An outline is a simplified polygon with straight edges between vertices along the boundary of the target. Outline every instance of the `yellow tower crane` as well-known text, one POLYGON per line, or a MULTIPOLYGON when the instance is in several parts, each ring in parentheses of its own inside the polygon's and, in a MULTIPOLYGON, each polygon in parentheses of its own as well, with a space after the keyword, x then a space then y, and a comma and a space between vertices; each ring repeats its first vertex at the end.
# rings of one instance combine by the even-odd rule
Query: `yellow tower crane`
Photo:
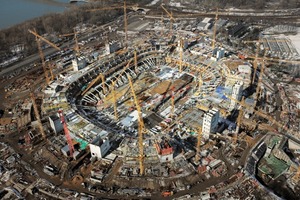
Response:
POLYGON ((184 40, 180 39, 180 45, 179 49, 180 55, 180 62, 179 71, 181 74, 182 70, 183 58, 183 41, 184 40))
POLYGON ((161 3, 161 8, 166 12, 170 19, 170 35, 172 35, 173 30, 173 26, 172 21, 175 22, 175 18, 174 20, 172 13, 170 13, 161 3))
MULTIPOLYGON (((115 120, 118 120, 117 105, 117 98, 115 92, 115 84, 119 79, 125 71, 130 66, 131 60, 129 60, 129 62, 127 64, 121 72, 122 73, 119 73, 117 77, 112 83, 112 88, 111 93, 112 91, 112 97, 114 105, 114 112, 115 120)), ((104 81, 105 80, 102 80, 102 84, 104 81)))
POLYGON ((74 49, 76 53, 76 56, 79 56, 80 54, 80 50, 78 42, 78 36, 77 38, 78 32, 76 32, 75 28, 73 33, 63 34, 58 36, 61 37, 65 37, 72 36, 73 34, 75 43, 74 49))
POLYGON ((43 127, 40 116, 36 102, 35 96, 33 92, 30 92, 31 101, 32 101, 34 111, 35 115, 35 116, 38 122, 38 126, 41 134, 44 139, 46 138, 46 134, 43 127))
POLYGON ((259 110, 255 110, 253 107, 249 106, 244 102, 239 101, 234 98, 231 97, 226 95, 226 97, 234 101, 240 105, 248 109, 253 110, 254 114, 263 118, 266 119, 271 122, 279 128, 280 128, 284 130, 288 133, 290 133, 296 136, 300 133, 298 133, 292 130, 277 120, 272 117, 268 114, 263 112, 264 111, 259 110))
MULTIPOLYGON (((264 41, 262 40, 255 40, 253 41, 243 41, 243 43, 247 44, 251 43, 255 43, 256 45, 256 49, 255 56, 250 56, 246 55, 246 58, 249 58, 254 59, 253 67, 254 69, 252 80, 252 84, 254 83, 257 69, 258 65, 258 60, 262 60, 261 59, 269 61, 285 62, 290 63, 300 63, 299 61, 285 60, 282 59, 268 58, 264 56, 265 57, 258 57, 260 46, 260 44, 264 41)), ((270 42, 279 42, 284 41, 286 40, 267 40, 270 42)))
POLYGON ((138 111, 138 135, 139 153, 139 159, 140 171, 140 175, 143 175, 144 173, 144 157, 145 157, 144 153, 143 138, 143 134, 145 131, 144 121, 143 121, 141 109, 137 98, 134 89, 133 84, 129 75, 127 75, 129 83, 131 88, 132 96, 133 96, 137 111, 138 111))
POLYGON ((126 4, 126 0, 123 1, 123 6, 119 6, 119 5, 108 7, 92 9, 87 10, 87 11, 91 11, 91 12, 95 11, 104 10, 110 10, 119 9, 123 8, 124 10, 124 24, 125 40, 125 46, 127 50, 128 44, 128 24, 127 19, 128 21, 127 16, 127 9, 128 7, 133 8, 138 6, 137 4, 133 5, 128 5, 126 4))
POLYGON ((114 104, 114 113, 115 119, 117 122, 118 118, 117 107, 117 103, 115 91, 115 82, 112 82, 112 96, 114 104))
POLYGON ((91 82, 90 82, 86 89, 81 93, 82 96, 87 93, 89 89, 101 79, 102 80, 103 88, 103 93, 106 93, 105 80, 105 78, 103 74, 101 73, 91 82))
POLYGON ((36 40, 38 48, 39 54, 41 59, 42 65, 44 72, 46 82, 47 86, 50 82, 50 79, 48 75, 48 70, 46 66, 45 59, 42 49, 41 44, 41 40, 45 42, 56 49, 60 51, 61 49, 54 44, 38 34, 34 29, 34 31, 32 30, 27 30, 36 37, 36 40))

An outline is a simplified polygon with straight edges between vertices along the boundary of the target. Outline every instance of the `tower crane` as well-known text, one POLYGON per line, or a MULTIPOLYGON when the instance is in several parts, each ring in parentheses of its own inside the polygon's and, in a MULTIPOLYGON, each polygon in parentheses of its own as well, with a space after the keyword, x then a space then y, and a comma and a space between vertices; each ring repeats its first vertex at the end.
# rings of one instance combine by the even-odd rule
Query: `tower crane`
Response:
POLYGON ((46 134, 45 132, 42 124, 40 115, 38 109, 36 102, 35 96, 33 92, 30 92, 30 95, 33 106, 34 111, 35 115, 36 118, 38 122, 38 126, 41 134, 44 139, 46 138, 46 134))
POLYGON ((70 135, 67 125, 63 112, 63 110, 59 110, 58 113, 60 117, 61 121, 61 122, 63 125, 65 135, 69 149, 70 155, 70 157, 73 157, 73 154, 75 151, 71 136, 70 135))
POLYGON ((256 115, 265 119, 266 119, 274 124, 279 128, 280 128, 284 130, 288 133, 292 133, 294 135, 298 135, 298 133, 292 130, 291 130, 285 125, 279 122, 275 119, 269 115, 260 110, 255 110, 253 107, 249 106, 244 102, 239 101, 234 98, 231 97, 226 95, 226 97, 234 101, 243 107, 247 108, 248 109, 252 109, 255 115, 256 115))
POLYGON ((42 49, 41 45, 41 41, 44 41, 45 42, 56 49, 60 51, 61 49, 54 44, 38 34, 35 30, 29 30, 31 29, 27 30, 36 37, 36 41, 37 43, 38 49, 42 64, 43 69, 46 82, 47 86, 50 82, 50 79, 48 75, 48 71, 46 66, 45 59, 42 49))
MULTIPOLYGON (((117 78, 112 82, 112 91, 111 89, 114 106, 114 112, 115 120, 118 120, 117 105, 117 98, 115 92, 115 84, 119 79, 125 71, 130 66, 131 60, 129 60, 129 61, 125 67, 121 72, 122 73, 119 73, 117 78)), ((104 82, 104 80, 101 81, 104 82)))
POLYGON ((87 11, 91 11, 91 12, 95 11, 104 10, 110 10, 119 9, 123 8, 124 10, 124 24, 125 40, 125 46, 127 50, 128 44, 128 33, 127 16, 127 7, 131 7, 132 8, 139 6, 137 4, 133 5, 129 5, 129 6, 126 4, 126 0, 123 1, 123 6, 114 6, 102 8, 92 9, 87 10, 87 11))
MULTIPOLYGON (((252 85, 254 82, 258 65, 258 61, 261 61, 261 67, 259 77, 257 83, 256 92, 256 96, 255 98, 257 101, 258 97, 260 88, 262 80, 262 78, 264 71, 265 65, 265 61, 275 61, 279 62, 296 63, 300 63, 300 61, 286 60, 270 58, 266 57, 266 51, 264 52, 264 56, 262 57, 258 57, 258 53, 260 41, 256 41, 257 43, 257 48, 255 57, 251 56, 247 56, 247 58, 253 58, 254 60, 254 71, 252 81, 252 85)), ((252 42, 250 41, 245 41, 248 42, 252 42)))
POLYGON ((117 121, 118 120, 117 107, 117 103, 115 91, 115 80, 112 84, 112 96, 114 103, 114 112, 115 120, 117 121))
POLYGON ((133 96, 137 111, 138 111, 138 135, 139 153, 139 159, 140 171, 140 175, 143 175, 144 173, 144 160, 145 154, 144 156, 143 138, 143 134, 145 130, 144 121, 143 121, 141 109, 137 98, 135 93, 132 81, 130 76, 128 75, 127 75, 129 83, 131 88, 132 96, 133 96))
POLYGON ((82 97, 85 93, 86 94, 87 91, 95 84, 101 79, 102 81, 103 88, 103 92, 106 93, 105 78, 103 74, 101 73, 91 82, 90 82, 86 89, 81 93, 82 97))
POLYGON ((179 47, 180 55, 180 64, 179 71, 181 74, 182 70, 183 56, 183 41, 184 40, 180 39, 180 49, 179 47))
POLYGON ((161 8, 166 12, 170 19, 170 35, 172 35, 172 33, 173 31, 172 32, 173 28, 172 21, 175 22, 175 18, 174 20, 172 13, 170 13, 161 3, 161 8))
MULTIPOLYGON (((254 83, 257 69, 258 65, 258 60, 263 60, 261 59, 268 61, 284 62, 289 63, 300 63, 300 61, 287 60, 281 59, 270 58, 263 56, 265 57, 258 57, 260 45, 263 41, 263 40, 258 39, 260 40, 248 41, 243 41, 243 43, 247 44, 252 43, 256 44, 256 49, 255 56, 250 56, 246 55, 245 58, 249 58, 254 59, 254 67, 253 65, 254 71, 252 79, 252 84, 254 83)), ((270 42, 274 41, 275 42, 279 42, 283 40, 267 40, 270 42)))
POLYGON ((76 56, 79 56, 80 55, 80 51, 78 41, 78 36, 77 38, 78 32, 76 32, 75 28, 73 33, 63 34, 58 36, 61 37, 65 37, 72 36, 73 34, 75 43, 74 49, 76 53, 76 56))
MULTIPOLYGON (((215 13, 215 20, 213 36, 212 41, 212 51, 215 47, 216 42, 217 44, 216 39, 216 34, 217 30, 216 23, 218 19, 219 14, 219 10, 217 9, 215 13)), ((171 13, 164 7, 163 6, 162 4, 161 6, 163 9, 168 15, 170 19, 170 23, 172 26, 171 21, 171 19, 174 23, 175 22, 175 18, 174 18, 175 16, 171 13)), ((187 15, 190 16, 206 16, 207 14, 208 13, 203 13, 195 14, 196 13, 192 14, 184 14, 185 18, 187 15)), ((205 36, 209 36, 206 34, 200 33, 200 35, 205 36)), ((179 17, 183 15, 178 14, 180 15, 176 15, 176 17, 179 17)))

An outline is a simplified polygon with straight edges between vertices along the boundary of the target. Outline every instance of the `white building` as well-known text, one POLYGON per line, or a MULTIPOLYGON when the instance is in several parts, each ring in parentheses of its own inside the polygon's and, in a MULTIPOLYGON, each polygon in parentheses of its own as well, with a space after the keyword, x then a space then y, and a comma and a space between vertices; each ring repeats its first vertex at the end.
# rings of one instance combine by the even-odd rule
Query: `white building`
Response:
POLYGON ((251 71, 251 66, 247 65, 239 65, 238 68, 239 73, 250 74, 251 76, 252 69, 251 71))
POLYGON ((121 48, 121 46, 120 42, 116 41, 111 41, 113 42, 106 43, 105 47, 107 55, 108 54, 109 54, 113 53, 117 51, 121 48))
MULTIPOLYGON (((232 98, 236 99, 236 100, 240 101, 242 97, 243 86, 243 82, 242 81, 238 81, 233 87, 232 94, 232 98)), ((230 109, 232 110, 236 108, 237 103, 233 100, 231 100, 230 109)))
POLYGON ((223 48, 219 48, 216 53, 216 59, 218 60, 222 59, 225 55, 225 49, 223 48))
POLYGON ((215 133, 217 129, 218 125, 219 115, 219 110, 218 110, 214 108, 210 110, 204 115, 202 129, 202 133, 204 138, 207 139, 209 138, 209 134, 211 133, 215 133))
POLYGON ((57 116, 59 115, 52 115, 48 117, 50 125, 50 126, 54 132, 56 134, 57 134, 63 130, 63 126, 59 117, 57 116))
POLYGON ((73 60, 72 61, 73 70, 76 71, 78 71, 86 67, 87 64, 86 59, 85 57, 81 56, 82 57, 77 57, 73 60))
POLYGON ((98 160, 102 158, 109 150, 111 146, 108 138, 101 139, 100 137, 97 137, 93 142, 89 144, 91 154, 92 158, 96 157, 98 160))

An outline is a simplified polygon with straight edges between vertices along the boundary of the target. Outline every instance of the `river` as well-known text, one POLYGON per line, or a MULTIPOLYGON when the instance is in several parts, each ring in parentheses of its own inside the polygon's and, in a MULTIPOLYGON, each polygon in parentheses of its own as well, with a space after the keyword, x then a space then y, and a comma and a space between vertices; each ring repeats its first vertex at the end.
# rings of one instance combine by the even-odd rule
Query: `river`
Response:
POLYGON ((30 19, 44 15, 50 13, 52 13, 63 12, 69 5, 70 7, 69 0, 0 0, 0 30, 23 22, 30 19))

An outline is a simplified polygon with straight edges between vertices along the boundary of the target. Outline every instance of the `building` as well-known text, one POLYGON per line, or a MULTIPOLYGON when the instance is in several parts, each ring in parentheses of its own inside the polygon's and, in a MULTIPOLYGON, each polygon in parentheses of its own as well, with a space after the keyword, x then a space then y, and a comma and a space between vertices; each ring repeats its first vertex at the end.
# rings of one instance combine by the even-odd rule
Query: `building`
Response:
POLYGON ((98 160, 104 157, 104 156, 109 150, 111 146, 108 138, 101 139, 100 137, 97 137, 93 142, 89 144, 91 154, 92 158, 96 157, 98 160))
MULTIPOLYGON (((240 101, 242 97, 243 86, 243 82, 242 81, 238 81, 233 87, 232 94, 232 98, 237 100, 240 101)), ((230 107, 231 110, 235 109, 237 104, 234 100, 231 100, 230 107)))
POLYGON ((251 75, 252 69, 251 71, 251 66, 250 66, 246 64, 247 65, 239 65, 238 68, 238 72, 241 73, 247 74, 251 75))
POLYGON ((113 53, 117 51, 121 48, 121 46, 120 42, 116 41, 111 41, 113 42, 106 43, 105 47, 107 54, 109 54, 113 53))
POLYGON ((219 48, 216 53, 216 57, 217 61, 224 57, 225 53, 225 49, 223 48, 219 48))
POLYGON ((86 59, 85 57, 81 56, 79 57, 77 57, 73 60, 72 61, 73 70, 76 71, 78 71, 86 67, 87 64, 86 59))
POLYGON ((50 126, 54 132, 56 134, 57 134, 63 130, 63 126, 60 119, 57 114, 53 115, 49 116, 48 120, 49 119, 50 126))
POLYGON ((218 125, 219 115, 219 110, 214 108, 210 110, 205 114, 204 115, 202 129, 202 133, 204 138, 207 139, 209 138, 209 134, 211 133, 215 133, 217 129, 218 125))
POLYGON ((173 161, 173 149, 168 140, 164 139, 163 138, 160 142, 156 142, 155 145, 158 156, 160 160, 160 162, 168 162, 173 161))

